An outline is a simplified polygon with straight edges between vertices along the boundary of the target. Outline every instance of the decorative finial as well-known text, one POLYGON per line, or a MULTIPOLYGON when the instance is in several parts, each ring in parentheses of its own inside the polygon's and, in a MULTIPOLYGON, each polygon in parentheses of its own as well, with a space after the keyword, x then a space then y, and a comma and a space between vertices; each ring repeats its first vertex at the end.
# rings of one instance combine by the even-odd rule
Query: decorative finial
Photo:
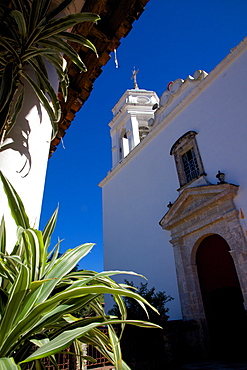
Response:
POLYGON ((135 80, 134 81, 134 89, 139 89, 137 82, 137 80, 136 76, 139 71, 140 70, 136 70, 134 66, 134 70, 132 71, 132 75, 131 79, 135 80))
POLYGON ((225 184, 226 183, 225 180, 225 174, 220 171, 219 170, 216 176, 217 179, 219 179, 219 182, 216 184, 225 184))
POLYGON ((170 210, 173 205, 173 202, 172 204, 170 200, 169 203, 167 205, 168 209, 170 210))

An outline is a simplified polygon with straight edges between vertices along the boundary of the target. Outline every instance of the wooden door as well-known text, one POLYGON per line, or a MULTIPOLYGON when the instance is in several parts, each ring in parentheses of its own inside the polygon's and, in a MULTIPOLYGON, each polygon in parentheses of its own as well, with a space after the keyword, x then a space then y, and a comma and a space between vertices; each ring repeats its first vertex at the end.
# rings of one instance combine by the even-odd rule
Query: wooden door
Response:
POLYGON ((199 246, 196 257, 198 275, 207 322, 210 335, 213 352, 216 357, 239 357, 246 352, 246 315, 243 303, 243 298, 238 278, 233 260, 229 252, 230 249, 226 241, 221 236, 214 234, 204 239, 199 246))

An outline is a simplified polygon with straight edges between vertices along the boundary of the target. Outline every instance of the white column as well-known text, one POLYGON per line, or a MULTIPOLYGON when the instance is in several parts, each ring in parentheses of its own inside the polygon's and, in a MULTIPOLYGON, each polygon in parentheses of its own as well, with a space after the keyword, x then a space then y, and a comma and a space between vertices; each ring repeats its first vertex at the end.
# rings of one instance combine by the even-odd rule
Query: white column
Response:
MULTIPOLYGON (((37 227, 39 222, 48 158, 52 130, 49 117, 30 86, 25 82, 25 92, 23 108, 18 117, 15 125, 6 138, 0 150, 0 169, 17 191, 23 202, 32 227, 37 227)), ((4 215, 7 228, 7 240, 8 252, 12 249, 16 240, 16 229, 8 208, 6 197, 0 183, 0 216, 4 215)), ((58 84, 58 80, 54 71, 50 67, 49 78, 53 86, 57 88, 58 84)))
POLYGON ((119 149, 118 136, 116 130, 112 131, 111 131, 112 149, 112 168, 113 168, 118 164, 119 160, 119 149))
POLYGON ((136 116, 137 115, 131 115, 129 123, 130 123, 130 125, 132 133, 132 137, 130 150, 131 150, 140 143, 139 131, 138 124, 138 120, 136 116))
POLYGON ((126 157, 129 153, 129 141, 127 137, 123 137, 122 139, 122 143, 123 157, 126 157))

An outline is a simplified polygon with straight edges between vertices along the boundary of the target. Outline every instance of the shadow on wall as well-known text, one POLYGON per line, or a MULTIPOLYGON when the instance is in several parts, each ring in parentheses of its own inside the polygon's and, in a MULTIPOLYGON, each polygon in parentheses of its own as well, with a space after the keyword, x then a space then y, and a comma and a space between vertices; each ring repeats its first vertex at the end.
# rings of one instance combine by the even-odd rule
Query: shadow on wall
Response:
POLYGON ((0 152, 3 152, 9 149, 13 150, 17 152, 23 157, 24 161, 22 167, 16 173, 20 173, 23 178, 27 176, 31 169, 32 161, 31 156, 29 150, 29 139, 30 133, 31 127, 30 129, 29 121, 24 118, 20 126, 16 124, 12 129, 7 137, 5 142, 1 148, 0 147, 0 152))

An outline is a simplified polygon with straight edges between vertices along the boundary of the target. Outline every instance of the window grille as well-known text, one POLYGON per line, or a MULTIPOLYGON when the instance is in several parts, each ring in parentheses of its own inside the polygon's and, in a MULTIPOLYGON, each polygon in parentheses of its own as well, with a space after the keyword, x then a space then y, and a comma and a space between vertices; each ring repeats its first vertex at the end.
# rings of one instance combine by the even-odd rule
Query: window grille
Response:
POLYGON ((196 178, 200 175, 200 173, 196 157, 194 150, 192 148, 182 155, 182 160, 184 168, 184 170, 187 182, 189 182, 196 178))

